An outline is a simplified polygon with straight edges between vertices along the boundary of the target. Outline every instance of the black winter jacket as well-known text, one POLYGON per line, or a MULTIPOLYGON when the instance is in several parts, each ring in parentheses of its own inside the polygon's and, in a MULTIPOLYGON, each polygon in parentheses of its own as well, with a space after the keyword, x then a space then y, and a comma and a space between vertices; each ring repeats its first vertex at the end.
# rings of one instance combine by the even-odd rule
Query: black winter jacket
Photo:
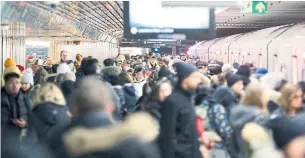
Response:
POLYGON ((196 128, 195 120, 196 116, 193 103, 192 94, 184 90, 180 87, 176 87, 179 88, 173 92, 162 104, 160 110, 161 115, 160 126, 159 145, 161 152, 162 158, 200 158, 201 156, 199 149, 199 143, 198 139, 199 137, 196 128))
POLYGON ((15 97, 9 94, 5 89, 6 88, 1 88, 1 135, 2 151, 6 150, 6 147, 8 147, 4 145, 10 142, 14 142, 17 144, 16 147, 21 147, 23 143, 28 141, 31 139, 30 134, 30 130, 26 128, 29 127, 31 123, 31 122, 28 121, 28 114, 32 106, 30 101, 22 91, 20 91, 18 95, 15 97), (25 120, 26 122, 27 127, 23 128, 20 127, 12 123, 12 119, 18 119, 21 118, 25 120))
POLYGON ((69 115, 68 114, 68 109, 66 106, 62 105, 58 105, 54 103, 43 103, 39 105, 36 105, 33 109, 32 113, 33 119, 33 124, 36 129, 37 133, 38 139, 42 142, 48 143, 52 137, 53 136, 60 131, 70 124, 71 120, 69 115))

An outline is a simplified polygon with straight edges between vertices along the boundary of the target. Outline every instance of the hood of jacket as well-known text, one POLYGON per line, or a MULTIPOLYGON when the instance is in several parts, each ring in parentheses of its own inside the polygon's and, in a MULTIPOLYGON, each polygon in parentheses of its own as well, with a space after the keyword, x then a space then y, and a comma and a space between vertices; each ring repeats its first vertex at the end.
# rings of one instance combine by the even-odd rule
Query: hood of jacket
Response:
POLYGON ((244 105, 238 105, 231 109, 230 121, 233 128, 239 127, 243 127, 246 123, 253 122, 257 123, 261 125, 265 123, 266 120, 267 122, 267 118, 260 109, 254 106, 244 105))
POLYGON ((126 121, 123 123, 105 127, 92 129, 88 129, 81 127, 76 127, 72 129, 64 135, 64 142, 65 146, 71 154, 75 156, 79 156, 100 151, 104 151, 112 148, 120 144, 121 142, 130 138, 135 138, 143 142, 151 142, 157 137, 158 133, 158 128, 153 119, 149 114, 141 113, 136 113, 138 114, 133 114, 127 117, 126 121), (106 140, 104 141, 95 141, 97 140, 106 140))
POLYGON ((49 102, 45 102, 45 103, 35 106, 32 111, 33 111, 33 115, 34 113, 36 117, 45 124, 52 125, 60 124, 63 117, 65 117, 62 115, 66 115, 66 117, 70 117, 68 113, 68 109, 67 107, 62 105, 58 105, 54 103, 49 102))
POLYGON ((215 91, 213 95, 214 98, 216 102, 217 102, 222 105, 227 109, 231 109, 236 103, 236 98, 233 92, 228 86, 224 85, 223 85, 219 87, 215 90, 215 91))

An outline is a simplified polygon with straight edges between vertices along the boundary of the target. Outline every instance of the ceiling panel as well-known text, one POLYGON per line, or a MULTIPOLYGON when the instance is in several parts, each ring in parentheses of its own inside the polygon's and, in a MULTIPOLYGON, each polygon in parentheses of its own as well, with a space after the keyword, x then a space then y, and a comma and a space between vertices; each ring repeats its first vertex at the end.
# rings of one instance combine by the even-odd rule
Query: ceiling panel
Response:
MULTIPOLYGON (((44 2, 40 1, 30 1, 26 2, 1 2, 1 4, 6 3, 12 3, 11 9, 6 6, 6 16, 12 16, 7 19, 14 21, 17 20, 28 8, 26 21, 32 21, 27 27, 32 29, 26 29, 26 35, 33 36, 49 35, 50 36, 68 36, 83 37, 96 40, 101 40, 104 36, 112 36, 118 39, 123 37, 123 1, 63 1, 58 4, 55 9, 44 2), (14 14, 8 11, 14 11, 14 14), (17 11, 21 12, 17 15, 17 11)), ((264 28, 279 25, 305 21, 305 2, 299 1, 275 1, 273 2, 269 2, 269 13, 260 15, 248 14, 243 14, 240 12, 240 8, 216 8, 216 18, 217 28, 264 28)))

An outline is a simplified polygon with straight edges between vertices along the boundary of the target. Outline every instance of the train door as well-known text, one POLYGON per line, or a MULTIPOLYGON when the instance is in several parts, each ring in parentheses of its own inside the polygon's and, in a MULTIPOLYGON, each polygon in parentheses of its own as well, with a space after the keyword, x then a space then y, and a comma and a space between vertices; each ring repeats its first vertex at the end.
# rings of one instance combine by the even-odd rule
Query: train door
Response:
POLYGON ((295 85, 298 81, 298 61, 297 56, 293 56, 292 59, 292 81, 295 85))

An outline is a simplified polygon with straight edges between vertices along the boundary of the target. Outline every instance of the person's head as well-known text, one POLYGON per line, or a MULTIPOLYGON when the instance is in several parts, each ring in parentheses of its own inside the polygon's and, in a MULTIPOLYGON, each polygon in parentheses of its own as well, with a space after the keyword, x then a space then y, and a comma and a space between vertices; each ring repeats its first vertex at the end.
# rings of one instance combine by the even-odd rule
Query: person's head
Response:
POLYGON ((15 66, 10 67, 6 68, 4 72, 4 77, 3 75, 5 83, 5 85, 4 86, 7 92, 13 95, 17 95, 19 93, 21 86, 20 79, 20 75, 21 77, 19 69, 15 66))
POLYGON ((71 114, 75 117, 80 116, 86 114, 90 112, 94 112, 103 111, 109 114, 113 113, 115 109, 115 107, 110 87, 107 86, 106 83, 91 76, 88 76, 81 80, 70 96, 70 102, 69 100, 71 114))
POLYGON ((31 73, 25 72, 22 77, 21 81, 22 87, 21 87, 24 92, 27 92, 34 84, 33 74, 31 73))
POLYGON ((196 64, 197 67, 201 73, 206 73, 208 70, 208 63, 203 61, 197 61, 196 64))
POLYGON ((120 84, 120 85, 124 85, 129 83, 133 83, 133 80, 131 75, 127 72, 123 72, 119 74, 120 84))
POLYGON ((242 99, 241 103, 244 105, 253 106, 255 106, 262 110, 265 114, 268 114, 267 105, 269 100, 268 95, 266 90, 261 84, 251 83, 246 87, 245 92, 245 94, 242 99))
POLYGON ((241 76, 233 74, 229 76, 228 75, 227 82, 228 87, 230 87, 234 93, 238 94, 242 94, 240 93, 242 92, 244 88, 243 81, 241 77, 241 76))
POLYGON ((81 62, 83 58, 81 54, 77 54, 76 57, 76 61, 81 62))
POLYGON ((243 65, 242 65, 239 67, 237 72, 236 73, 236 74, 247 77, 248 78, 249 78, 251 74, 251 70, 249 65, 245 64, 243 65))
POLYGON ((145 79, 145 71, 143 67, 141 66, 139 66, 135 68, 134 73, 135 78, 137 81, 141 81, 145 79))
POLYGON ((43 61, 40 59, 36 59, 33 61, 32 68, 33 72, 36 73, 40 70, 42 65, 43 65, 43 61))
POLYGON ((222 73, 226 73, 231 72, 232 68, 233 67, 229 64, 224 64, 222 67, 222 73))
POLYGON ((51 57, 47 57, 46 60, 46 65, 51 66, 52 66, 52 58, 51 57))
POLYGON ((120 82, 119 75, 121 71, 120 71, 119 67, 115 66, 110 66, 112 67, 105 67, 102 71, 102 72, 104 79, 113 85, 113 86, 120 85, 120 82))
POLYGON ((60 53, 61 61, 66 62, 69 60, 68 56, 68 52, 66 50, 62 50, 60 53))
POLYGON ((280 103, 281 103, 283 107, 286 111, 287 112, 295 111, 295 112, 301 108, 303 96, 302 91, 302 89, 295 85, 288 83, 287 84, 286 83, 282 89, 281 88, 281 92, 280 103))
POLYGON ((110 66, 114 66, 115 64, 115 60, 111 58, 108 58, 103 61, 105 67, 110 66))
POLYGON ((175 69, 176 70, 179 84, 181 84, 182 88, 186 90, 192 90, 196 89, 201 82, 202 82, 203 74, 198 71, 193 65, 187 64, 183 62, 178 62, 173 65, 173 66, 175 69))
POLYGON ((166 97, 167 97, 172 93, 173 89, 173 87, 170 81, 164 78, 165 79, 163 79, 159 81, 155 84, 156 88, 156 94, 157 92, 156 96, 158 100, 162 102, 165 101, 166 97))
POLYGON ((97 73, 98 67, 96 62, 92 59, 88 59, 85 63, 83 69, 82 67, 84 74, 85 75, 92 75, 97 73))

